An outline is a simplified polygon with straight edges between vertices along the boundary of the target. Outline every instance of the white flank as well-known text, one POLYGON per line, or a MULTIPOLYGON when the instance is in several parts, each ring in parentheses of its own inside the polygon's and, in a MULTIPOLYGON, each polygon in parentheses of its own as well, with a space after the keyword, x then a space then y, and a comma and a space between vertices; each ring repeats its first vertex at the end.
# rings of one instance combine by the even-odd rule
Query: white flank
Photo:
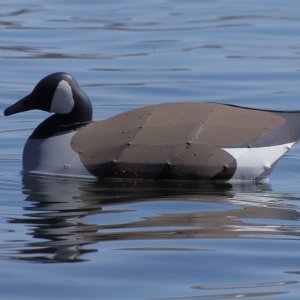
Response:
POLYGON ((23 154, 23 172, 28 173, 50 175, 57 175, 73 177, 84 177, 95 178, 84 166, 80 160, 79 155, 70 147, 71 139, 75 132, 55 136, 45 139, 28 139, 24 147, 23 154))
POLYGON ((71 112, 74 107, 74 101, 72 91, 72 89, 66 80, 62 80, 58 85, 53 96, 50 109, 50 112, 52 112, 60 114, 66 114, 71 112))
POLYGON ((222 148, 236 159, 237 163, 237 169, 232 178, 230 179, 245 180, 250 180, 261 179, 267 177, 278 160, 282 156, 293 146, 296 142, 289 143, 275 146, 266 147, 250 148, 222 148))

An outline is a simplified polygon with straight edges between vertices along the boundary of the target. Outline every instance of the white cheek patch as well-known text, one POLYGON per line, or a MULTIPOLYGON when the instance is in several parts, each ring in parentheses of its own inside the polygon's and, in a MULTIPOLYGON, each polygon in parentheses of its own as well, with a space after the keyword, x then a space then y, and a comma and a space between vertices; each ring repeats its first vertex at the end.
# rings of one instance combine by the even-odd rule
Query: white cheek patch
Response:
POLYGON ((60 81, 57 87, 53 96, 50 108, 50 112, 52 112, 60 114, 66 114, 71 112, 74 107, 74 100, 71 87, 68 83, 67 81, 63 80, 61 81, 60 81))

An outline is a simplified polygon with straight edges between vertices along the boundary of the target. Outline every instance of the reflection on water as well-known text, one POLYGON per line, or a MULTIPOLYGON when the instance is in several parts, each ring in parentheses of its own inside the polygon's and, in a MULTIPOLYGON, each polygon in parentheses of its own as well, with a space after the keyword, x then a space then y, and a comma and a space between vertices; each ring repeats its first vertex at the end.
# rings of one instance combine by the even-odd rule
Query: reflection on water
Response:
MULTIPOLYGON (((23 215, 10 219, 11 223, 24 224, 28 233, 31 237, 29 241, 12 245, 17 251, 9 255, 11 259, 41 262, 76 262, 86 259, 84 254, 101 249, 101 244, 109 241, 150 240, 215 239, 256 239, 260 237, 267 239, 297 239, 300 231, 299 225, 280 225, 281 221, 299 221, 300 214, 297 210, 286 204, 287 195, 273 194, 270 187, 267 183, 255 184, 250 183, 238 184, 221 183, 155 182, 96 182, 73 179, 32 176, 23 176, 23 193, 26 197, 23 215)), ((121 250, 166 251, 176 250, 197 251, 208 251, 209 249, 184 248, 173 246, 165 248, 156 245, 154 241, 152 247, 134 248, 125 248, 121 250)))
MULTIPOLYGON (((217 288, 212 290, 216 290, 223 289, 226 291, 226 289, 235 289, 239 290, 238 292, 234 293, 225 293, 209 295, 200 296, 192 297, 182 297, 166 298, 162 298, 158 300, 201 300, 202 299, 209 300, 236 299, 243 298, 254 298, 270 296, 276 296, 285 295, 285 293, 283 292, 240 292, 240 289, 243 289, 243 287, 221 287, 223 288, 215 287, 217 288)), ((293 281, 287 282, 270 282, 266 283, 249 285, 246 289, 254 289, 268 287, 275 288, 273 287, 287 285, 298 283, 293 281)))
MULTIPOLYGON (((20 114, 8 119, 0 116, 1 147, 0 152, 0 237, 0 299, 99 299, 150 299, 233 299, 237 298, 298 299, 300 267, 299 253, 300 213, 299 174, 300 148, 295 147, 276 167, 270 185, 208 183, 98 182, 79 180, 19 176, 21 151, 26 139, 45 115, 41 112, 20 114)), ((244 1, 240 0, 166 0, 78 1, 44 0, 2 1, 0 14, 1 110, 31 90, 34 83, 47 74, 61 70, 72 73, 90 97, 94 107, 94 120, 100 120, 132 108, 163 102, 192 101, 220 102, 271 109, 299 110, 300 7, 297 1, 263 0, 244 1)))

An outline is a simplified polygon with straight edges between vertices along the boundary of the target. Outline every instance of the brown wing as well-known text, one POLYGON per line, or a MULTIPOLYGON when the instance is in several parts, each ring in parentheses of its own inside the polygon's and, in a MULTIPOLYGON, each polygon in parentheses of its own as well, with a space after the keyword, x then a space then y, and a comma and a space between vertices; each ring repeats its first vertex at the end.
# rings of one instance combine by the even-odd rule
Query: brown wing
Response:
POLYGON ((140 177, 163 178, 181 178, 188 179, 192 178, 207 179, 216 177, 226 179, 230 178, 234 172, 236 167, 235 159, 220 148, 247 143, 283 125, 285 121, 282 117, 271 112, 248 109, 211 103, 170 103, 150 106, 120 114, 107 120, 93 123, 79 130, 72 139, 72 148, 78 152, 83 163, 94 175, 101 177, 140 177))

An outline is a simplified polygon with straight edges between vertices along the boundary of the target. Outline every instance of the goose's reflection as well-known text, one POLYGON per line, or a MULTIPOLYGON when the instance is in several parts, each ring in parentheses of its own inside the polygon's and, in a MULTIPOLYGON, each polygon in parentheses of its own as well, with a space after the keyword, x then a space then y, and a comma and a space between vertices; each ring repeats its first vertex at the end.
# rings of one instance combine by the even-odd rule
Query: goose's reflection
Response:
MULTIPOLYGON (((102 247, 94 243, 117 240, 179 239, 200 238, 237 238, 242 235, 260 233, 255 223, 256 219, 299 220, 299 213, 294 208, 285 206, 283 197, 272 193, 269 184, 238 184, 220 183, 156 182, 99 182, 77 179, 43 177, 39 176, 23 176, 23 192, 26 197, 23 215, 13 219, 9 222, 25 224, 31 236, 31 240, 23 244, 18 249, 18 253, 9 257, 13 259, 28 260, 39 262, 76 262, 86 259, 84 254, 95 251, 102 247), (102 218, 113 215, 115 221, 118 214, 124 214, 129 209, 124 206, 136 203, 147 203, 147 201, 157 201, 158 213, 152 214, 134 219, 127 218, 116 222, 102 222, 102 218), (193 202, 199 203, 222 204, 229 208, 210 211, 196 209, 166 213, 163 208, 159 208, 159 201, 174 203, 174 201, 186 204, 193 202), (245 221, 253 218, 253 222, 245 221)), ((293 231, 279 226, 273 227, 263 225, 262 232, 271 231, 294 235, 293 231)))
POLYGON ((26 203, 24 207, 24 213, 22 217, 11 220, 14 223, 22 223, 28 225, 32 238, 32 242, 27 242, 20 251, 20 256, 14 258, 29 260, 46 262, 73 261, 81 261, 81 254, 93 251, 93 249, 85 249, 84 246, 93 242, 89 237, 97 232, 97 227, 90 224, 81 223, 81 219, 85 216, 99 213, 102 206, 95 202, 85 198, 85 190, 91 183, 87 181, 45 177, 37 176, 23 176, 23 194, 26 195, 26 203))

